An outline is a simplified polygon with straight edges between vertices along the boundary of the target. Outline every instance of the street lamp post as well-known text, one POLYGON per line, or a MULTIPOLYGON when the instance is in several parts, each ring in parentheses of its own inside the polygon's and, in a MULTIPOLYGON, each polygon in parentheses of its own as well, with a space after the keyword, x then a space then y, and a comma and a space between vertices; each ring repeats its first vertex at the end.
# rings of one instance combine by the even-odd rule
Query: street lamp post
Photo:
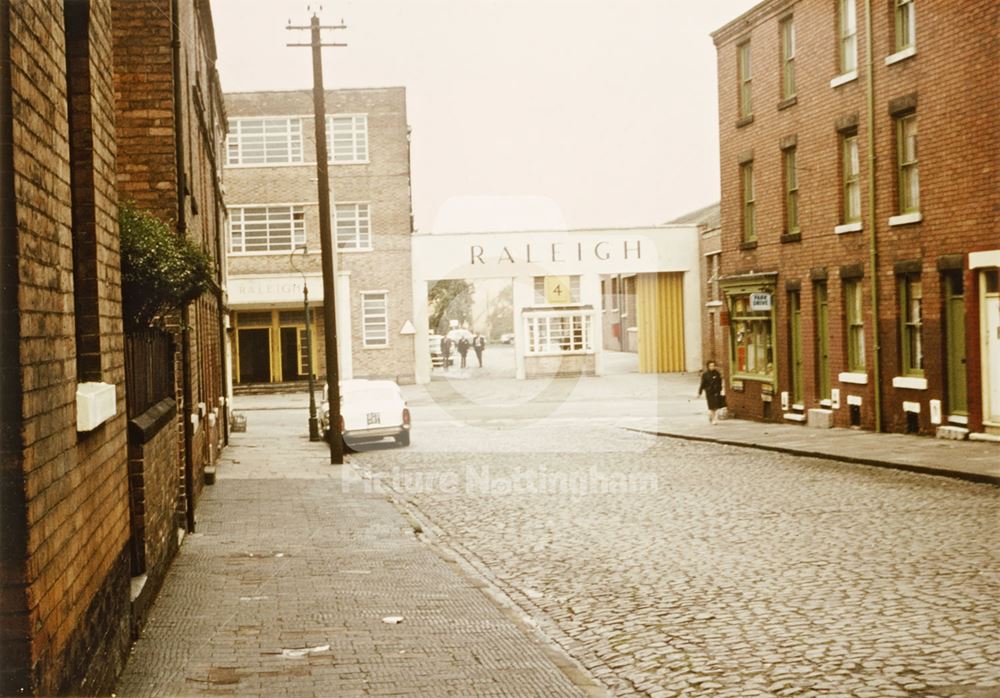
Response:
MULTIPOLYGON (((293 250, 290 259, 292 267, 301 274, 303 282, 303 296, 306 334, 305 343, 306 359, 305 363, 308 379, 309 405, 309 415, 308 424, 310 441, 317 441, 321 440, 317 415, 317 410, 314 393, 315 389, 315 381, 312 363, 312 325, 308 294, 307 280, 304 272, 295 265, 295 251, 293 250)), ((308 253, 307 248, 303 246, 303 258, 308 253)))

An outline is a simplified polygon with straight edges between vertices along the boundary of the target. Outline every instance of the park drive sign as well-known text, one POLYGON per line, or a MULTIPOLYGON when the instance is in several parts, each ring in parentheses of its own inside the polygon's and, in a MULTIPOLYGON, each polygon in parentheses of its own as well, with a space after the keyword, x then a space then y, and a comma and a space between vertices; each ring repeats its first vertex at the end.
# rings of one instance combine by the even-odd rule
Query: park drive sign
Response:
POLYGON ((768 293, 752 293, 750 296, 750 311, 772 311, 772 294, 768 293))

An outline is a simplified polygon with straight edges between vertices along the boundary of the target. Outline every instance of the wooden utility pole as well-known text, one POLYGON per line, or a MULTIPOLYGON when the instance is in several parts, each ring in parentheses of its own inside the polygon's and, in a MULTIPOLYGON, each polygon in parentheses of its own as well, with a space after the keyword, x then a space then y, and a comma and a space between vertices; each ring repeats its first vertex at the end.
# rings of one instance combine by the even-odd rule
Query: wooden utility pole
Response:
POLYGON ((347 44, 323 43, 321 37, 321 29, 346 29, 345 25, 320 26, 318 14, 313 14, 309 26, 287 26, 289 30, 311 30, 311 43, 292 43, 287 46, 302 47, 311 47, 313 66, 313 90, 319 213, 320 225, 321 259, 324 295, 324 312, 326 367, 328 390, 330 437, 330 464, 342 464, 344 455, 340 426, 341 421, 339 375, 336 323, 336 303, 334 249, 331 224, 332 219, 328 167, 328 149, 326 137, 326 113, 321 51, 322 47, 343 47, 347 44))

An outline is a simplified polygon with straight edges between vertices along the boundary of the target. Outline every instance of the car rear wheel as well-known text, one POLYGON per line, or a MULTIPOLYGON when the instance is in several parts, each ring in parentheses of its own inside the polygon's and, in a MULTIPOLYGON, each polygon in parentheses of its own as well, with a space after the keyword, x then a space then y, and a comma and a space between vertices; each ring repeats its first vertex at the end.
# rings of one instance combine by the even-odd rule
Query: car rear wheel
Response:
POLYGON ((404 431, 395 437, 396 444, 402 447, 409 446, 410 444, 410 431, 404 431))

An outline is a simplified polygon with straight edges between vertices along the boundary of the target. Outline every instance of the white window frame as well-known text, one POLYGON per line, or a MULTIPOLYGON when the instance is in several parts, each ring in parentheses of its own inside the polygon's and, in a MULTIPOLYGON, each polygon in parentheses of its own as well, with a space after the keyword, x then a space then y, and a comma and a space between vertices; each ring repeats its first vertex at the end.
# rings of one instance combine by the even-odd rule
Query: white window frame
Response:
POLYGON ((838 25, 838 66, 841 75, 856 74, 858 66, 858 49, 857 40, 858 30, 857 23, 856 0, 839 0, 837 17, 838 25))
POLYGON ((234 256, 270 255, 289 252, 306 243, 306 232, 304 206, 294 204, 247 204, 228 207, 228 254, 234 256), (259 209, 263 211, 263 218, 252 222, 263 226, 266 249, 247 250, 246 213, 250 209, 259 209), (283 231, 277 226, 282 223, 288 223, 288 244, 271 241, 284 238, 283 231))
POLYGON ((339 202, 334 205, 334 237, 337 251, 346 253, 363 252, 373 251, 371 216, 371 208, 369 202, 339 202))
POLYGON ((300 164, 304 162, 303 151, 302 118, 293 116, 263 116, 259 117, 233 117, 228 120, 228 131, 226 141, 226 167, 267 167, 277 165, 300 164), (250 122, 261 122, 261 134, 243 133, 250 122), (261 159, 250 161, 248 151, 252 143, 260 151, 261 159), (269 145, 277 152, 269 154, 269 145))
POLYGON ((526 343, 525 355, 530 356, 552 356, 593 354, 593 323, 594 313, 590 308, 559 311, 532 311, 524 314, 523 320, 526 343), (565 334, 565 328, 560 328, 557 333, 552 332, 560 322, 569 322, 569 335, 565 334), (579 341, 574 336, 578 329, 580 334, 579 341), (571 346, 565 347, 566 341, 571 346))
POLYGON ((361 317, 363 348, 389 348, 388 296, 388 290, 370 290, 361 292, 361 317), (381 299, 382 308, 370 313, 367 305, 369 301, 377 301, 381 299), (381 332, 373 332, 371 327, 381 327, 381 332))
POLYGON ((332 114, 326 116, 326 132, 328 152, 328 162, 336 164, 363 164, 369 162, 368 123, 367 114, 332 114), (341 145, 342 156, 338 156, 338 145, 335 139, 337 134, 334 128, 334 121, 344 122, 349 119, 349 127, 341 133, 343 140, 350 142, 341 145), (349 155, 345 153, 349 150, 349 155))

